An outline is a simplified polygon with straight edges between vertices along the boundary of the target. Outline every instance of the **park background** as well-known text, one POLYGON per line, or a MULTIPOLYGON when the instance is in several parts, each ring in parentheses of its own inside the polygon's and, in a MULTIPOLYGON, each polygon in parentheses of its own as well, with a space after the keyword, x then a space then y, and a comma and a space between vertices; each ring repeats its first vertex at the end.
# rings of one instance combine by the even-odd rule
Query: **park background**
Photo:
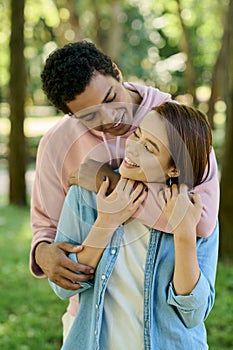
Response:
POLYGON ((66 307, 67 303, 58 299, 49 287, 47 281, 35 279, 29 272, 29 256, 31 233, 29 220, 30 210, 30 194, 34 176, 36 153, 40 138, 62 115, 49 104, 41 89, 40 75, 45 59, 51 51, 68 43, 83 39, 92 41, 116 61, 122 71, 125 81, 135 81, 154 86, 173 95, 178 101, 198 107, 207 114, 212 127, 214 146, 218 162, 221 187, 220 220, 220 255, 216 286, 216 300, 214 308, 206 322, 209 338, 210 350, 233 349, 233 177, 233 25, 233 0, 96 0, 0 0, 0 182, 0 348, 6 350, 12 349, 21 350, 32 349, 55 350, 60 347, 62 337, 61 316, 66 307))

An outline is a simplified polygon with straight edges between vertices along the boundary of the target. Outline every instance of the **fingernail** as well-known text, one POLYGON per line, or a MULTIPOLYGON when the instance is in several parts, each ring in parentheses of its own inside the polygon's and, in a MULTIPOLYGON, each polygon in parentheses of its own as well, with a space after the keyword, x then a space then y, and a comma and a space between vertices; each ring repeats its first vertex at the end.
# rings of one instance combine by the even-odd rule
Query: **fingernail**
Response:
POLYGON ((103 181, 106 181, 106 176, 103 176, 103 181))

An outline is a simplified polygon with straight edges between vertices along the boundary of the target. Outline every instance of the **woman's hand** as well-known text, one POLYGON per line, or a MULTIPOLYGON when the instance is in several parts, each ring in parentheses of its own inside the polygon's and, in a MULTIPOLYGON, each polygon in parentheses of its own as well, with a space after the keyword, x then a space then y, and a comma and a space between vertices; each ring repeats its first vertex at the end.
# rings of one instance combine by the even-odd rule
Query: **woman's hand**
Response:
POLYGON ((163 212, 173 229, 174 235, 175 263, 173 278, 173 285, 177 295, 189 295, 195 287, 198 282, 200 275, 200 271, 196 249, 196 228, 201 216, 202 206, 201 197, 197 194, 189 193, 186 185, 182 184, 178 189, 177 185, 172 185, 172 188, 166 187, 165 191, 159 192, 159 198, 163 212))
POLYGON ((129 219, 136 211, 140 206, 145 199, 147 195, 147 189, 142 183, 138 183, 132 180, 121 178, 113 192, 109 195, 106 195, 109 185, 109 180, 107 176, 106 181, 103 182, 97 195, 97 199, 98 219, 97 217, 98 224, 102 224, 104 228, 116 228, 129 219))
POLYGON ((188 192, 188 188, 185 184, 181 184, 180 188, 176 185, 172 185, 172 188, 168 187, 164 190, 159 193, 159 201, 163 212, 168 222, 169 226, 171 226, 173 232, 179 234, 184 235, 190 233, 196 232, 196 227, 201 217, 202 207, 202 203, 201 198, 199 194, 195 194, 188 192))

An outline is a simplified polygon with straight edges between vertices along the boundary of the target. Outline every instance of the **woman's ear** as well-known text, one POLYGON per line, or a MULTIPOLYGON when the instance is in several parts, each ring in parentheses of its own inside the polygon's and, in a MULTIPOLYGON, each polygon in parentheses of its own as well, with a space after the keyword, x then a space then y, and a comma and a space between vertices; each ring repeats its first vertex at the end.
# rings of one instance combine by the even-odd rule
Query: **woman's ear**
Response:
POLYGON ((167 173, 167 175, 171 178, 179 177, 180 173, 180 170, 174 166, 173 166, 171 167, 170 167, 167 173))
POLYGON ((121 72, 117 65, 113 62, 113 64, 112 65, 114 70, 117 74, 117 78, 120 83, 124 82, 123 81, 122 73, 121 72))

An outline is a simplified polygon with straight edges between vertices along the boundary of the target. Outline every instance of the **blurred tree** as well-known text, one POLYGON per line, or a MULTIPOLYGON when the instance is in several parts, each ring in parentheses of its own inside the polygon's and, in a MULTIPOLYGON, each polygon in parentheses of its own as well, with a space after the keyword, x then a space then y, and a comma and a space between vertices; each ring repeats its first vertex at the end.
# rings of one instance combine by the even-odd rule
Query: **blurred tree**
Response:
MULTIPOLYGON (((221 12, 227 0, 206 0, 202 3, 198 0, 161 0, 157 1, 149 0, 143 3, 138 0, 88 0, 84 1, 70 0, 37 0, 27 0, 25 7, 25 52, 27 71, 30 76, 30 83, 27 88, 27 104, 43 104, 47 102, 41 91, 40 73, 46 56, 58 46, 62 46, 67 43, 86 38, 93 41, 117 62, 122 70, 126 80, 134 80, 139 79, 175 95, 187 93, 187 85, 194 85, 185 81, 189 71, 191 77, 189 81, 195 80, 194 84, 196 88, 202 85, 210 86, 211 82, 212 72, 220 46, 222 34, 222 17, 221 12), (188 67, 192 59, 193 74, 188 67), (180 12, 177 11, 177 1, 180 5, 180 12), (182 27, 185 31, 185 37, 182 27)), ((0 7, 0 27, 5 27, 0 39, 2 64, 0 61, 0 84, 2 88, 2 101, 6 102, 8 94, 6 87, 9 79, 8 68, 9 57, 8 53, 9 19, 6 15, 8 12, 9 4, 8 0, 1 0, 0 7)))
MULTIPOLYGON (((221 39, 220 43, 221 45, 217 56, 215 64, 213 68, 212 78, 210 83, 211 87, 211 93, 208 105, 208 118, 212 129, 215 129, 214 119, 215 109, 215 105, 216 101, 220 100, 224 100, 225 80, 225 59, 226 49, 228 37, 228 33, 225 29, 221 39)), ((222 5, 222 15, 221 13, 222 20, 222 27, 225 28, 226 26, 227 12, 226 10, 228 9, 226 5, 222 5)))
POLYGON ((192 49, 191 47, 192 43, 189 36, 189 32, 182 15, 182 11, 181 2, 180 0, 176 0, 178 7, 178 15, 179 17, 182 30, 182 35, 179 46, 180 46, 181 51, 185 53, 187 58, 186 63, 186 69, 184 73, 185 81, 185 86, 187 93, 191 94, 195 99, 195 86, 196 76, 194 67, 193 62, 193 58, 192 49))
POLYGON ((62 47, 70 41, 77 41, 81 40, 83 36, 82 29, 80 22, 80 13, 79 4, 74 0, 66 0, 65 2, 58 0, 54 0, 58 10, 58 14, 60 17, 60 22, 58 26, 54 28, 53 32, 55 38, 57 38, 59 46, 62 47))
POLYGON ((122 25, 121 21, 122 9, 121 0, 112 0, 108 1, 104 0, 100 1, 94 0, 90 0, 90 8, 93 12, 93 28, 95 29, 93 37, 93 40, 96 44, 99 47, 110 56, 114 60, 118 62, 121 48, 122 32, 122 25))
POLYGON ((233 12, 233 0, 229 0, 229 5, 227 13, 227 20, 225 28, 225 35, 226 39, 225 44, 226 44, 224 53, 225 61, 224 67, 225 71, 225 96, 227 104, 226 140, 225 150, 222 168, 221 185, 220 218, 220 231, 221 229, 220 252, 221 256, 233 259, 233 237, 232 233, 233 227, 233 188, 232 184, 233 164, 232 160, 233 150, 233 28, 232 24, 233 12))
POLYGON ((25 148, 24 125, 24 112, 25 92, 26 80, 25 73, 24 50, 24 0, 11 0, 11 26, 10 49, 10 119, 11 127, 9 141, 9 167, 10 185, 9 198, 11 204, 20 205, 26 205, 26 195, 25 172, 25 148))

